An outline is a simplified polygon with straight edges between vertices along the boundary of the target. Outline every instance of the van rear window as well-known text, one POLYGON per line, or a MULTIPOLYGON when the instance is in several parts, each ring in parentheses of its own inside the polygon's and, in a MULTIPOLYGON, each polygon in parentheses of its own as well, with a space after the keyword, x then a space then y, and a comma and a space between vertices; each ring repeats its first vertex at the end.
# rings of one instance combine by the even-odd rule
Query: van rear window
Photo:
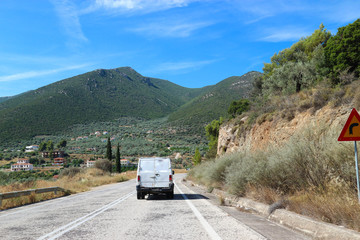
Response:
POLYGON ((151 161, 146 160, 148 161, 141 161, 140 166, 140 170, 152 170, 154 167, 154 161, 149 160, 151 161))
POLYGON ((155 166, 156 170, 168 170, 169 168, 169 162, 167 161, 162 160, 158 160, 156 161, 155 162, 155 166))

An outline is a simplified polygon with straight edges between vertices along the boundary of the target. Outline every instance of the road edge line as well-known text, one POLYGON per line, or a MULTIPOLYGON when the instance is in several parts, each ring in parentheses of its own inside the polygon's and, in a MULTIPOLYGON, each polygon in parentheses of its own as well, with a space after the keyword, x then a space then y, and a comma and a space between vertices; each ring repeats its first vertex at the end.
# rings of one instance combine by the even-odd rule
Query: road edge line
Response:
POLYGON ((177 185, 175 182, 175 185, 177 189, 185 200, 186 202, 189 206, 204 228, 212 240, 220 240, 222 239, 216 232, 213 228, 206 220, 201 214, 199 211, 192 203, 187 197, 181 190, 177 185))

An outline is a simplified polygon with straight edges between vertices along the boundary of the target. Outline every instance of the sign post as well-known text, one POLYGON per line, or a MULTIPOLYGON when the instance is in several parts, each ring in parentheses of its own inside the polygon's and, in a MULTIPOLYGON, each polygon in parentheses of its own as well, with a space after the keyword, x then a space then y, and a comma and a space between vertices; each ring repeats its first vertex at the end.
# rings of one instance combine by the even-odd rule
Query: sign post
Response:
POLYGON ((360 192, 359 188, 360 190, 359 183, 359 177, 358 162, 357 148, 357 144, 355 140, 354 142, 355 156, 356 171, 357 181, 358 197, 359 203, 360 201, 360 192))
POLYGON ((357 112, 355 108, 353 108, 347 121, 338 139, 338 141, 354 141, 355 159, 356 174, 357 180, 357 184, 358 200, 360 203, 360 192, 359 175, 358 162, 357 145, 356 141, 360 141, 360 116, 358 112, 357 112))

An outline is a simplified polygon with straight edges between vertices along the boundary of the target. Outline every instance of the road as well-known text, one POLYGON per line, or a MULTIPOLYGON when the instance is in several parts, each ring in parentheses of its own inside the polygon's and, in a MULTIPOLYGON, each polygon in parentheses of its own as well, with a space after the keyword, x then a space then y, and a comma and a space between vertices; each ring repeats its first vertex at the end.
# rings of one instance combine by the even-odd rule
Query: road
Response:
POLYGON ((231 207, 219 206, 219 200, 195 187, 184 184, 181 180, 185 174, 177 174, 175 178, 175 197, 171 201, 164 196, 155 196, 151 195, 144 200, 136 200, 135 180, 98 187, 91 191, 51 200, 0 212, 0 227, 1 239, 107 239, 148 239, 244 239, 248 240, 273 239, 279 240, 284 239, 310 239, 304 236, 276 224, 272 223, 261 217, 239 211, 231 207))

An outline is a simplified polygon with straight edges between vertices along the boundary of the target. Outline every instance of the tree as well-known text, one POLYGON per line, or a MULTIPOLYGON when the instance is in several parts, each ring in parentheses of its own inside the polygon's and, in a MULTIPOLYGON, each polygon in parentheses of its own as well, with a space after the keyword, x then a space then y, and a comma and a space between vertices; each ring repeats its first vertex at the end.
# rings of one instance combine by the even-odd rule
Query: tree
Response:
POLYGON ((206 155, 206 156, 208 159, 213 158, 215 158, 217 153, 217 147, 219 132, 220 125, 222 124, 223 120, 223 118, 220 118, 220 120, 214 120, 209 124, 205 127, 206 135, 209 141, 208 145, 209 147, 209 149, 206 155))
POLYGON ((197 165, 201 163, 201 156, 200 152, 198 148, 196 148, 194 158, 193 156, 193 161, 194 165, 197 165))
POLYGON ((67 141, 66 140, 62 140, 58 143, 57 147, 60 148, 65 148, 67 144, 67 141))
POLYGON ((271 59, 271 63, 265 63, 263 69, 264 73, 263 78, 263 84, 262 86, 266 94, 273 94, 298 92, 302 89, 311 86, 316 82, 320 75, 325 76, 326 71, 323 48, 328 44, 331 33, 326 30, 322 23, 319 28, 310 36, 302 39, 294 44, 289 48, 285 49, 274 55, 271 59))
POLYGON ((39 151, 42 152, 46 150, 46 143, 45 142, 41 142, 39 146, 39 151))
POLYGON ((118 143, 117 147, 116 158, 116 171, 119 173, 121 173, 121 168, 120 153, 120 147, 118 143))
POLYGON ((110 161, 112 160, 112 153, 110 137, 108 137, 107 142, 106 158, 110 161))
POLYGON ((250 106, 250 104, 249 100, 245 99, 243 99, 236 101, 232 101, 228 109, 228 113, 233 117, 237 116, 235 115, 240 115, 245 111, 249 110, 250 106))
MULTIPOLYGON (((329 39, 325 48, 325 55, 326 63, 329 67, 333 77, 338 77, 339 73, 348 69, 350 72, 354 72, 356 76, 360 76, 360 19, 358 19, 353 23, 347 25, 347 26, 339 28, 337 34, 329 39)), ((333 79, 334 83, 338 83, 337 80, 333 79)))
POLYGON ((46 150, 49 151, 53 151, 54 147, 54 145, 52 141, 50 139, 46 144, 46 150))
POLYGON ((315 83, 317 78, 316 67, 315 65, 308 61, 299 59, 297 62, 288 62, 280 67, 274 70, 274 72, 268 80, 264 84, 270 94, 276 94, 280 93, 291 94, 295 92, 298 92, 304 88, 309 87, 315 83))

